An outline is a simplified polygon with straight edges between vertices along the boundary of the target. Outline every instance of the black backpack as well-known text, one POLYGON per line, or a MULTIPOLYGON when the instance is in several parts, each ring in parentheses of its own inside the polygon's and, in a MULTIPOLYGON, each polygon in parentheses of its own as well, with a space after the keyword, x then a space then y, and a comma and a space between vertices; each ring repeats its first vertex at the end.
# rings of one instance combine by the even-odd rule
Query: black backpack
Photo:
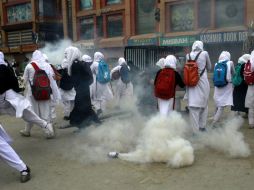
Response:
POLYGON ((123 83, 127 84, 131 81, 130 78, 130 74, 129 73, 130 71, 127 65, 125 64, 121 66, 120 72, 120 76, 123 83))
POLYGON ((72 77, 68 74, 67 69, 63 69, 61 72, 62 76, 60 82, 59 87, 64 90, 68 90, 67 91, 72 89, 74 86, 72 77))

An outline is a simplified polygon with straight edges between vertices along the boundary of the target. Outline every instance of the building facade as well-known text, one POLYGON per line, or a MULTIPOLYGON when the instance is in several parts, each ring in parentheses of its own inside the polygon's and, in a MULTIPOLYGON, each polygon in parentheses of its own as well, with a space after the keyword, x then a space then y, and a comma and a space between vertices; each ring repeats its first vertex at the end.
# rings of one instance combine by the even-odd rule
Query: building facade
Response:
POLYGON ((1 34, 0 51, 4 52, 7 58, 11 61, 15 61, 19 65, 20 63, 21 70, 24 66, 23 62, 24 64, 28 59, 28 54, 41 47, 47 42, 57 41, 63 37, 62 9, 62 4, 60 0, 53 0, 55 1, 47 0, 0 0, 1 34))
MULTIPOLYGON (((234 61, 243 53, 243 47, 254 21, 254 0, 53 0, 0 0, 1 18, 1 44, 0 49, 5 52, 12 53, 20 53, 32 51, 39 45, 43 45, 44 41, 53 41, 62 38, 71 39, 78 48, 92 56, 95 51, 102 51, 110 62, 114 63, 119 56, 125 56, 127 60, 142 69, 154 64, 160 57, 164 57, 171 53, 177 55, 180 60, 184 60, 185 54, 190 51, 192 43, 196 40, 203 40, 205 49, 209 52, 212 62, 216 62, 220 52, 226 50, 230 52, 234 61), (24 9, 25 15, 20 15, 18 11, 24 9)), ((250 51, 251 48, 245 51, 250 51)))
MULTIPOLYGON (((243 52, 243 45, 247 38, 250 26, 254 20, 254 11, 253 13, 254 4, 254 0, 152 0, 76 0, 72 2, 73 26, 73 40, 77 43, 79 47, 90 52, 94 49, 103 51, 108 58, 112 58, 121 56, 125 56, 127 60, 132 62, 142 69, 155 63, 159 58, 171 53, 175 54, 183 60, 186 53, 190 51, 190 47, 195 40, 199 40, 203 41, 205 45, 205 49, 209 52, 212 62, 216 62, 221 51, 226 50, 231 52, 234 62, 243 52)), ((69 31, 65 31, 65 34, 69 31)))

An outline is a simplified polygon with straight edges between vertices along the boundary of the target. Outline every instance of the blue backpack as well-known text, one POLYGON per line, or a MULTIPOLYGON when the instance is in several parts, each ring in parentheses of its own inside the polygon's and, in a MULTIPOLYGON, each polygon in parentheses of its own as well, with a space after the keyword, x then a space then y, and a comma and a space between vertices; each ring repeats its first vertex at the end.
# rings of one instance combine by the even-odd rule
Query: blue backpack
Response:
POLYGON ((120 76, 123 83, 128 84, 130 81, 129 69, 127 65, 125 64, 121 66, 120 72, 120 76))
POLYGON ((214 69, 213 81, 214 85, 214 86, 219 87, 223 87, 227 85, 228 83, 227 78, 226 80, 227 72, 227 62, 229 61, 225 61, 217 63, 214 69))
POLYGON ((107 63, 103 60, 102 59, 99 63, 98 68, 98 72, 96 76, 96 80, 100 83, 104 84, 109 82, 110 80, 110 71, 107 63))

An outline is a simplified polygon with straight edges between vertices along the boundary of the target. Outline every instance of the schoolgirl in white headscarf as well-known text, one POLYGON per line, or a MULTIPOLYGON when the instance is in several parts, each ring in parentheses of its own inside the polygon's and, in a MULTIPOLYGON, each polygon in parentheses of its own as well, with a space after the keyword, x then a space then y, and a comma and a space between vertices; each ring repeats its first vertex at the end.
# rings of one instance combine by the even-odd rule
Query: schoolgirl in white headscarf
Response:
POLYGON ((237 114, 241 114, 238 112, 245 112, 246 115, 248 113, 248 109, 245 106, 245 100, 247 92, 248 86, 245 82, 244 80, 243 73, 245 64, 250 60, 250 54, 243 54, 238 60, 237 67, 239 64, 241 71, 240 69, 240 73, 239 73, 242 78, 242 82, 239 85, 235 86, 234 85, 233 94, 233 105, 231 108, 232 111, 236 111, 237 114))
MULTIPOLYGON (((54 131, 52 125, 48 122, 42 119, 36 114, 34 112, 31 107, 32 107, 30 102, 24 97, 20 94, 14 91, 12 87, 8 87, 10 88, 6 88, 3 92, 1 90, 0 99, 0 114, 7 114, 13 116, 17 118, 21 118, 21 117, 27 122, 31 124, 35 124, 42 128, 43 129, 45 133, 47 138, 51 138, 54 137, 54 131)), ((1 71, 0 77, 5 77, 4 76, 2 72, 6 72, 3 70, 9 70, 6 68, 7 64, 4 60, 4 56, 2 52, 0 52, 0 73, 1 71)), ((9 80, 5 78, 1 79, 1 81, 11 82, 9 80)), ((0 83, 1 86, 5 84, 6 83, 0 83)), ((4 74, 9 75, 11 74, 6 73, 4 74)), ((26 134, 29 135, 31 134, 26 134)))
POLYGON ((156 63, 156 67, 157 66, 161 69, 165 67, 165 58, 163 58, 159 59, 160 60, 156 63))
MULTIPOLYGON (((52 90, 52 96, 54 100, 59 100, 59 95, 58 88, 53 77, 54 76, 54 72, 50 65, 45 61, 45 57, 43 55, 41 51, 37 50, 33 52, 32 56, 31 61, 25 68, 24 74, 23 76, 26 87, 26 91, 25 95, 26 97, 30 102, 32 106, 33 111, 40 117, 49 123, 51 123, 52 122, 50 104, 51 100, 42 101, 38 101, 33 98, 32 92, 31 85, 33 85, 33 80, 35 72, 35 70, 32 65, 31 63, 34 62, 41 69, 45 71, 50 81, 50 86, 52 90)), ((20 131, 21 135, 26 136, 30 136, 31 129, 33 125, 32 123, 27 123, 25 129, 20 131)))
MULTIPOLYGON (((133 99, 133 86, 132 82, 130 82, 126 84, 121 80, 121 76, 120 78, 116 80, 116 84, 114 96, 116 100, 116 104, 120 106, 122 104, 128 102, 130 103, 131 99, 133 99)), ((118 61, 118 65, 111 70, 111 77, 114 72, 119 72, 120 74, 120 69, 121 69, 123 65, 127 65, 129 70, 130 72, 130 68, 127 64, 126 61, 123 57, 120 57, 118 61)))
MULTIPOLYGON (((53 82, 54 87, 55 86, 54 88, 56 92, 57 97, 55 99, 53 95, 51 95, 51 107, 50 105, 51 111, 51 119, 52 119, 51 123, 53 123, 53 121, 56 117, 56 107, 59 102, 60 99, 61 101, 61 94, 57 85, 56 80, 55 80, 53 82)), ((46 63, 48 63, 52 68, 51 62, 50 64, 49 59, 47 55, 45 54, 42 55, 44 56, 46 63)), ((55 74, 54 72, 53 75, 54 80, 55 78, 55 74)))
MULTIPOLYGON (((235 72, 233 63, 230 59, 231 57, 230 53, 226 51, 222 51, 222 52, 219 57, 218 61, 219 63, 222 62, 227 61, 227 70, 226 79, 228 83, 226 86, 222 87, 214 87, 214 99, 217 110, 214 116, 213 121, 213 125, 220 119, 223 113, 224 108, 227 106, 232 106, 233 104, 233 92, 232 77, 235 72)), ((217 62, 215 65, 216 66, 217 62)))
MULTIPOLYGON (((161 65, 162 69, 166 68, 170 68, 174 70, 175 72, 175 86, 174 88, 178 85, 183 88, 185 86, 182 80, 180 75, 176 71, 176 66, 177 60, 175 56, 173 55, 169 55, 162 61, 165 62, 161 65)), ((161 115, 166 116, 168 116, 174 109, 174 107, 175 97, 174 97, 167 100, 159 98, 157 98, 158 106, 159 111, 161 115)), ((162 70, 159 70, 156 75, 154 83, 155 85, 157 77, 162 70)), ((174 90, 175 92, 175 89, 174 90)))
MULTIPOLYGON (((71 90, 64 90, 60 88, 61 96, 64 109, 64 119, 69 120, 69 118, 70 114, 73 109, 74 105, 74 101, 76 94, 76 93, 73 87, 71 90)), ((62 62, 61 66, 63 70, 67 69, 67 74, 70 75, 71 73, 71 69, 70 69, 73 62, 76 59, 80 60, 81 58, 81 53, 79 49, 75 47, 71 46, 67 48, 66 47, 64 54, 65 57, 63 61, 62 62)))
POLYGON ((96 110, 98 115, 99 114, 103 112, 104 110, 105 112, 107 102, 113 99, 113 94, 108 83, 104 84, 99 83, 96 79, 96 76, 98 72, 98 68, 99 62, 100 60, 104 60, 104 55, 100 52, 95 52, 94 57, 94 61, 91 66, 91 70, 93 74, 94 80, 93 84, 91 86, 91 97, 92 103, 96 110))
MULTIPOLYGON (((199 52, 201 51, 201 52, 197 60, 199 75, 204 70, 203 74, 201 76, 197 85, 193 87, 186 87, 186 98, 187 98, 190 117, 191 122, 192 126, 194 132, 206 130, 205 129, 207 121, 208 109, 208 101, 209 97, 210 87, 207 75, 207 70, 211 70, 211 64, 208 52, 203 50, 203 42, 201 41, 196 41, 193 43, 192 50, 190 53, 190 56, 192 60, 196 57, 199 52)), ((189 58, 189 55, 186 55, 186 60, 190 59, 189 58)))
MULTIPOLYGON (((249 127, 250 129, 254 129, 254 85, 248 85, 248 88, 245 100, 245 107, 248 108, 248 115, 249 127)), ((251 68, 253 72, 254 70, 254 51, 252 51, 251 54, 250 58, 251 68)))

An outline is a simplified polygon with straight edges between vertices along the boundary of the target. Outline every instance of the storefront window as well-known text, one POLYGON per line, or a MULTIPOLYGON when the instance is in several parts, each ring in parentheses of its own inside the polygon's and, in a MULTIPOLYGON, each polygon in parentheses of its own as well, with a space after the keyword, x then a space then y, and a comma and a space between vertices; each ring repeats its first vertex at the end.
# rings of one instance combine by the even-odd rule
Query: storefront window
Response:
POLYGON ((85 10, 94 8, 93 7, 93 0, 80 0, 80 10, 85 10))
POLYGON ((93 18, 83 18, 85 19, 81 19, 80 24, 80 39, 84 40, 93 39, 94 37, 94 22, 93 18))
POLYGON ((216 22, 216 27, 219 28, 223 27, 242 26, 244 23, 244 1, 236 0, 229 0, 231 1, 225 0, 216 0, 216 12, 215 16, 216 22))
POLYGON ((106 4, 109 5, 122 3, 124 1, 122 0, 106 0, 106 4))
POLYGON ((194 30, 194 7, 193 3, 184 3, 186 4, 181 4, 173 5, 169 6, 171 14, 171 20, 170 27, 172 32, 185 31, 189 31, 194 30))
POLYGON ((21 22, 30 21, 32 17, 31 4, 32 3, 23 3, 25 4, 21 4, 13 6, 7 7, 7 21, 9 24, 12 23, 21 22))
POLYGON ((123 34, 123 19, 122 15, 111 15, 113 16, 108 16, 107 19, 107 37, 113 37, 122 36, 123 34))
POLYGON ((138 34, 142 34, 151 33, 155 32, 155 20, 154 16, 155 10, 156 0, 136 0, 136 33, 138 34))
POLYGON ((201 0, 199 1, 198 14, 198 24, 199 28, 206 28, 211 26, 211 1, 209 0, 201 0))
POLYGON ((39 16, 48 17, 56 17, 59 13, 59 8, 57 8, 61 5, 59 3, 58 6, 56 1, 48 0, 39 0, 39 16))
POLYGON ((96 29, 97 33, 97 37, 103 37, 103 17, 102 16, 98 16, 97 18, 96 29))

